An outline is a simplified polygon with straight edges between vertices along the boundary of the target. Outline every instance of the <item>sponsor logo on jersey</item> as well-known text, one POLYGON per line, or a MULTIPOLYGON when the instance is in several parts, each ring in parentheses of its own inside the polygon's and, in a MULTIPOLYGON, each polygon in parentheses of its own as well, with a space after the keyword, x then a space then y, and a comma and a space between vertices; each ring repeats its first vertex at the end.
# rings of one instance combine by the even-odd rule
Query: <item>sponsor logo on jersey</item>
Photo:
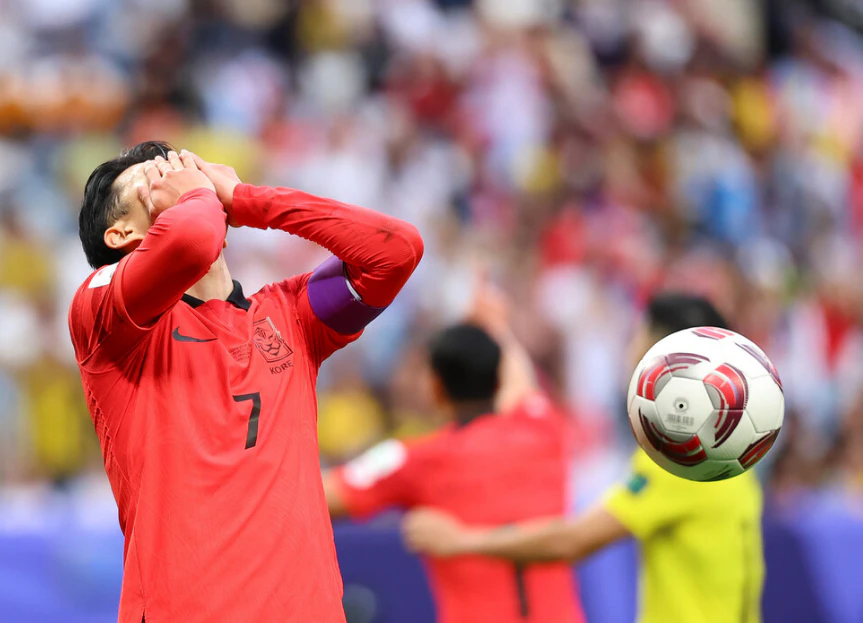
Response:
POLYGON ((214 337, 210 338, 199 338, 185 335, 180 332, 180 327, 178 326, 173 330, 172 335, 173 339, 180 342, 201 343, 216 341, 217 338, 214 337))

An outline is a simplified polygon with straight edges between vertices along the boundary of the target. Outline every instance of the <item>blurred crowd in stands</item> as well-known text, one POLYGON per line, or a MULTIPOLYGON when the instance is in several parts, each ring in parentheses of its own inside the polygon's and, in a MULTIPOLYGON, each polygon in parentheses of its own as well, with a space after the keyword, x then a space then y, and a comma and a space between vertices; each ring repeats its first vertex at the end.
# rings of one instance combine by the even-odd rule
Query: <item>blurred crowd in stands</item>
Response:
MULTIPOLYGON (((142 139, 163 139, 234 166, 246 182, 290 186, 394 214, 418 225, 426 241, 425 260, 404 293, 359 342, 327 363, 320 385, 321 457, 329 464, 352 456, 387 434, 409 437, 439 425, 423 382, 427 335, 464 313, 476 263, 491 260, 495 276, 514 299, 514 328, 534 356, 545 384, 576 421, 583 453, 621 452, 631 443, 622 397, 633 365, 627 343, 646 297, 661 287, 709 295, 740 331, 761 344, 779 368, 787 396, 786 425, 765 473, 777 497, 816 487, 863 491, 863 261, 863 39, 858 32, 799 3, 728 0, 39 0, 0 2, 0 484, 62 483, 103 469, 70 348, 65 316, 72 294, 89 272, 77 236, 77 211, 86 177, 95 165, 142 139)), ((317 265, 327 254, 309 243, 277 232, 230 230, 227 261, 247 291, 317 265)))

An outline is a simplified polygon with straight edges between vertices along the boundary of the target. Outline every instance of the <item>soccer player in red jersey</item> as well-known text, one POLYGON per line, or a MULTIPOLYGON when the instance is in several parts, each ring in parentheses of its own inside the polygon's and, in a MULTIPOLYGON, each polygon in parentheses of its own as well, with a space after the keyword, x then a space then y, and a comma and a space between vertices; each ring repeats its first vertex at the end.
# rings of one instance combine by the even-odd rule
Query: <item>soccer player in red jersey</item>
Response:
POLYGON ((343 623, 340 577, 320 474, 316 432, 316 378, 320 365, 330 354, 357 338, 365 326, 388 306, 419 263, 424 247, 415 227, 389 216, 289 189, 243 185, 230 167, 207 163, 190 153, 176 154, 165 144, 149 141, 98 167, 87 182, 79 223, 84 250, 95 271, 76 291, 68 321, 86 398, 101 445, 105 466, 118 506, 120 526, 125 537, 123 581, 119 612, 119 623, 208 623, 343 623), (318 243, 335 255, 313 272, 271 284, 248 297, 231 277, 223 256, 227 225, 280 229, 318 243))
MULTIPOLYGON (((477 298, 474 317, 500 337, 497 341, 475 324, 458 325, 442 331, 431 343, 430 356, 436 400, 453 421, 446 429, 410 444, 388 439, 345 466, 325 473, 324 484, 331 515, 363 518, 391 507, 407 508, 429 506, 455 514, 463 521, 481 524, 515 523, 526 519, 559 514, 565 509, 567 460, 566 421, 536 389, 529 360, 513 338, 500 330, 500 319, 492 321, 499 304, 489 304, 489 289, 484 285, 477 298), (500 389, 497 408, 501 415, 495 414, 495 393, 500 389)), ((445 559, 432 557, 426 561, 440 623, 581 623, 584 619, 576 594, 572 569, 566 564, 526 566, 474 556, 445 559)))

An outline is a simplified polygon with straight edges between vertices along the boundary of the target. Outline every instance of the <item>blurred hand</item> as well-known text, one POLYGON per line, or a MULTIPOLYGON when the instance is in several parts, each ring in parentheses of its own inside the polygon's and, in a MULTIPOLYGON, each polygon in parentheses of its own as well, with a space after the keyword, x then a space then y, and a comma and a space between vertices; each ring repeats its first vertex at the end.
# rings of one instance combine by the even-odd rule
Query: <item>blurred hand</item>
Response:
POLYGON ((209 163, 196 154, 183 150, 182 154, 188 154, 194 161, 199 169, 211 180, 215 187, 218 196, 229 216, 229 224, 234 225, 231 221, 230 217, 233 200, 233 196, 236 186, 242 183, 236 172, 232 167, 222 164, 209 163))
POLYGON ((403 539, 407 548, 411 551, 417 553, 424 553, 439 557, 448 557, 461 555, 469 552, 469 542, 470 532, 459 520, 452 516, 436 510, 423 508, 409 512, 403 521, 402 526, 403 539))
POLYGON ((482 328, 495 338, 501 339, 510 333, 511 304, 504 292, 491 281, 488 270, 483 268, 477 272, 475 286, 467 320, 482 328))
POLYGON ((143 170, 147 180, 147 184, 138 186, 138 196, 148 209, 152 221, 164 211, 176 205, 182 195, 198 188, 206 188, 215 191, 215 187, 208 177, 199 170, 194 160, 190 155, 181 158, 176 152, 170 151, 166 160, 160 156, 150 162, 145 163, 143 170))

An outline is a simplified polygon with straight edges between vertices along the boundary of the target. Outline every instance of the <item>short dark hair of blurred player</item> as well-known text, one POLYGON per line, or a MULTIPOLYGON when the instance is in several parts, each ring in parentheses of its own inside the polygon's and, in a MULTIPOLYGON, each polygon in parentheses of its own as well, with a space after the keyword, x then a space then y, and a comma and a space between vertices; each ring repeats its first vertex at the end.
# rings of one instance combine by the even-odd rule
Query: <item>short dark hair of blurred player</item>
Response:
MULTIPOLYGON (((441 331, 430 343, 429 358, 436 402, 453 422, 443 430, 415 442, 385 441, 343 467, 324 474, 326 498, 333 516, 365 517, 391 507, 409 508, 426 506, 442 509, 469 523, 486 524, 512 523, 564 512, 566 499, 567 441, 565 420, 536 389, 529 360, 511 336, 497 339, 475 324, 460 324, 441 331)), ((473 556, 426 561, 440 623, 577 623, 584 620, 575 589, 573 573, 567 564, 528 566, 473 556)), ((477 297, 473 320, 486 326, 495 324, 491 289, 484 285, 477 297)))
POLYGON ((175 153, 168 144, 150 140, 95 168, 86 185, 78 223, 83 249, 94 271, 77 290, 69 314, 70 332, 87 402, 102 449, 105 468, 118 506, 120 527, 125 537, 123 582, 118 617, 120 623, 160 622, 209 623, 344 621, 341 585, 330 524, 320 482, 315 385, 320 366, 333 352, 358 338, 364 328, 390 304, 420 261, 424 246, 415 227, 390 216, 286 188, 259 187, 241 183, 233 168, 204 161, 190 152, 175 153), (334 254, 312 272, 288 277, 247 296, 231 276, 223 252, 228 226, 279 230, 316 242, 334 254))
MULTIPOLYGON (((659 467, 639 448, 632 460, 632 472, 628 481, 612 488, 600 503, 573 519, 542 520, 499 529, 475 528, 435 510, 418 510, 405 520, 405 538, 411 548, 440 556, 482 554, 518 562, 577 561, 623 538, 634 536, 642 546, 640 623, 665 623, 683 621, 694 623, 731 622, 758 623, 764 572, 761 538, 762 491, 754 474, 750 472, 724 482, 700 483, 678 478, 659 467)), ((659 295, 651 300, 633 343, 634 364, 652 344, 671 333, 698 326, 729 327, 717 310, 704 298, 672 293, 659 295)))

